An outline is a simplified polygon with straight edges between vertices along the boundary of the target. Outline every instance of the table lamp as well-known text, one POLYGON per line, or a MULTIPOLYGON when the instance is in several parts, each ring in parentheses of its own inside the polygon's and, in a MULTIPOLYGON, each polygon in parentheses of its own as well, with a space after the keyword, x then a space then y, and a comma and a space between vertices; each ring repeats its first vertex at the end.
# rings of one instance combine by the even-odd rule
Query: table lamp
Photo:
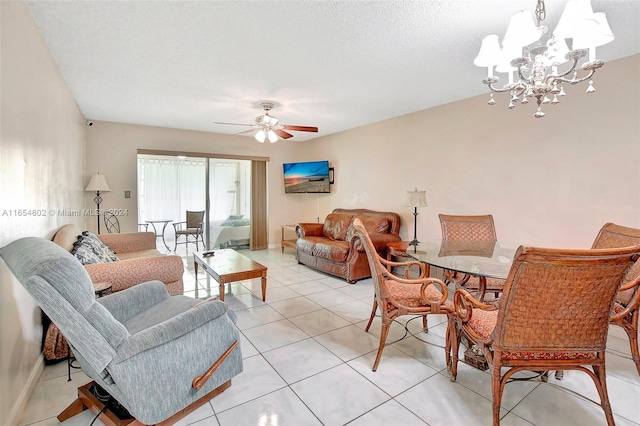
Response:
POLYGON ((418 191, 416 187, 414 191, 407 191, 408 200, 407 205, 414 207, 414 239, 408 244, 414 246, 414 253, 418 252, 417 251, 417 245, 420 243, 417 239, 417 223, 418 207, 427 207, 426 196, 425 191, 418 191))
POLYGON ((103 202, 99 192, 110 192, 111 190, 107 183, 104 175, 98 174, 93 175, 89 183, 85 189, 85 192, 96 192, 96 195, 93 200, 97 206, 96 214, 97 218, 97 226, 98 234, 100 234, 100 203, 103 202))

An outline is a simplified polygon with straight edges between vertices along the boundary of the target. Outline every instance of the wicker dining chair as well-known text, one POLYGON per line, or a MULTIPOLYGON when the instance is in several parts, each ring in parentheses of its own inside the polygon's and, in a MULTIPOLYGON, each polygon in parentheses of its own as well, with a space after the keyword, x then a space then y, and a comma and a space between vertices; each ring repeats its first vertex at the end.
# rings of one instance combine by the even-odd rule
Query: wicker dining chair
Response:
POLYGON ((542 371, 574 369, 587 373, 595 383, 608 424, 614 424, 606 386, 605 351, 611 306, 628 269, 640 256, 640 246, 593 250, 535 248, 521 246, 517 251, 498 305, 484 304, 463 289, 457 289, 454 295, 455 312, 449 315, 446 343, 446 360, 452 381, 456 380, 459 347, 463 336, 483 352, 491 370, 493 409, 493 424, 498 426, 500 419, 500 406, 504 388, 513 374, 525 370, 542 371), (502 376, 501 368, 508 368, 502 376), (591 366, 593 371, 584 367, 591 366))
MULTIPOLYGON (((443 244, 459 241, 479 241, 496 243, 497 239, 493 216, 489 215, 452 215, 438 214, 441 226, 443 244)), ((452 282, 456 284, 456 288, 463 288, 478 294, 480 300, 484 300, 486 292, 493 292, 496 298, 504 287, 504 280, 493 278, 486 278, 486 289, 480 289, 480 281, 478 277, 468 274, 463 274, 458 272, 444 269, 443 274, 444 282, 452 282)))
MULTIPOLYGON (((640 292, 637 286, 632 286, 633 280, 640 275, 640 262, 637 262, 630 270, 626 277, 622 287, 616 296, 610 321, 611 323, 622 327, 628 336, 632 358, 635 363, 639 376, 640 374, 640 352, 638 338, 638 329, 640 310, 640 292)), ((607 223, 600 230, 592 246, 593 249, 604 248, 622 247, 640 244, 640 229, 627 227, 611 223, 607 223)))
POLYGON ((448 298, 448 290, 446 284, 438 279, 425 276, 427 271, 423 263, 416 261, 396 262, 387 260, 379 256, 361 220, 355 217, 352 224, 353 234, 347 238, 355 245, 359 239, 365 250, 370 268, 374 289, 374 299, 370 318, 365 330, 368 331, 378 309, 380 310, 381 324, 380 344, 372 370, 376 372, 392 322, 398 317, 404 315, 422 316, 423 324, 423 330, 427 333, 427 314, 446 314, 453 311, 453 304, 448 298), (386 266, 404 268, 405 277, 396 276, 388 270, 386 266), (418 278, 409 278, 411 267, 417 267, 420 272, 418 278))

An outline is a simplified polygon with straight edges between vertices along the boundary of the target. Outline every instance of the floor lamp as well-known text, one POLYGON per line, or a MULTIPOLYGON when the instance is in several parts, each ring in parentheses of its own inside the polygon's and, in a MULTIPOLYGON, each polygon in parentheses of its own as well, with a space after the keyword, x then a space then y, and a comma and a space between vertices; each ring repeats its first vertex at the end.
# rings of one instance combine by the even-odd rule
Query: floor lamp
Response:
POLYGON ((417 239, 417 223, 418 207, 427 207, 426 196, 425 191, 418 191, 416 187, 414 191, 407 191, 408 199, 408 205, 414 207, 414 239, 408 244, 414 246, 414 253, 418 252, 417 251, 417 246, 419 242, 417 239))
POLYGON ((100 205, 102 201, 100 194, 100 192, 109 192, 111 191, 107 183, 104 175, 97 173, 91 177, 91 179, 89 183, 85 189, 85 192, 96 192, 96 195, 93 200, 97 206, 96 212, 97 220, 97 230, 100 235, 100 205))

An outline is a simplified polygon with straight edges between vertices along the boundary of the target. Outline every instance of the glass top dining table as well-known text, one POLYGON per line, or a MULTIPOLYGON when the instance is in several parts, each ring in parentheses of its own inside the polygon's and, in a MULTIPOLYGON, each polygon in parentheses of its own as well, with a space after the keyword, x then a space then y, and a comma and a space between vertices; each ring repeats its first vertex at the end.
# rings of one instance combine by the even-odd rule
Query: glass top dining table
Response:
POLYGON ((417 247, 409 246, 406 250, 407 255, 427 265, 473 275, 483 278, 489 278, 506 279, 510 269, 517 248, 517 244, 502 244, 496 241, 444 240, 433 240, 419 243, 417 247))

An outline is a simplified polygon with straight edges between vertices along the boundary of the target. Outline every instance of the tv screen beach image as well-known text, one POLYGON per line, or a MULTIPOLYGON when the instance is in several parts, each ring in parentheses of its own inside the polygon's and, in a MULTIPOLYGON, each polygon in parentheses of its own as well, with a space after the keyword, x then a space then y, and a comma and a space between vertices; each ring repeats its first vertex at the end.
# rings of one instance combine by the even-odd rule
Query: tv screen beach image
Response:
POLYGON ((285 193, 330 193, 329 174, 329 166, 328 161, 317 161, 315 162, 291 163, 283 163, 285 193))

